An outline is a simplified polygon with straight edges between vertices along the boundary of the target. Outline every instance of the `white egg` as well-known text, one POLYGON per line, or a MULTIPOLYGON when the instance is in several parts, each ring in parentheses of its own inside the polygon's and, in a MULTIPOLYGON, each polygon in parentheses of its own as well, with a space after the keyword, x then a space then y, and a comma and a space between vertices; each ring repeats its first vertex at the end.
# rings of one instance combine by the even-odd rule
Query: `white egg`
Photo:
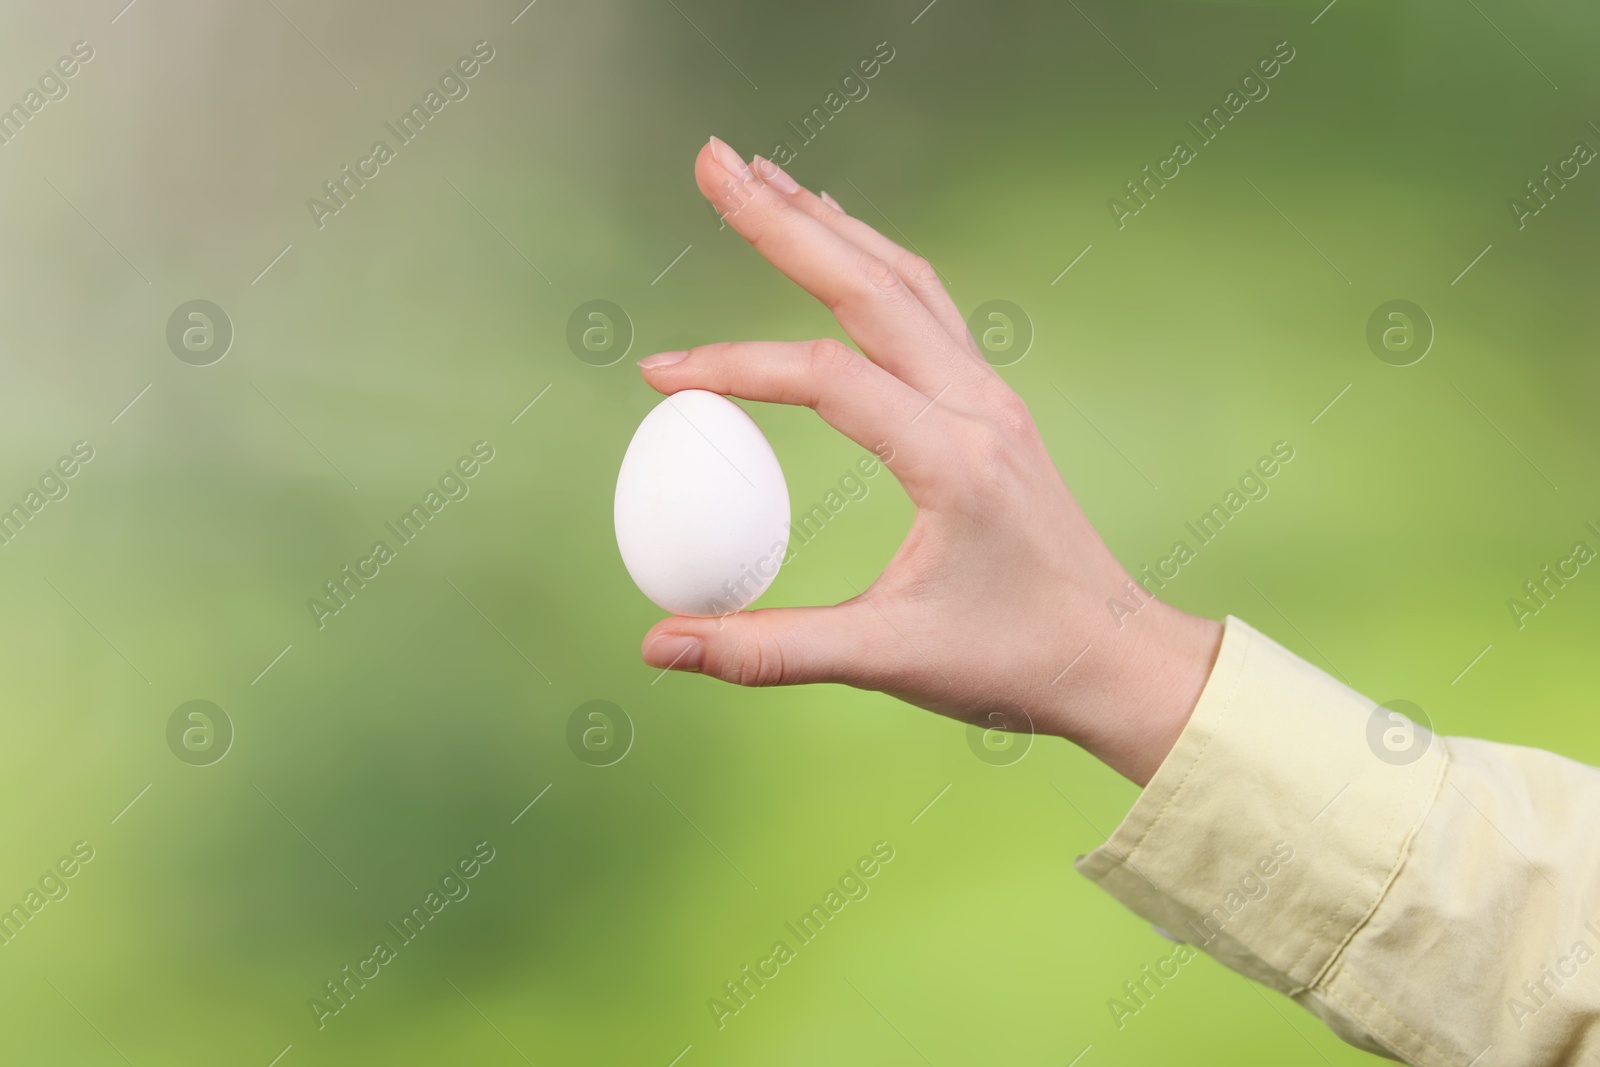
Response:
POLYGON ((758 426, 741 408, 723 396, 703 390, 686 390, 667 397, 641 421, 622 461, 616 489, 614 515, 617 543, 627 570, 641 591, 662 609, 679 615, 713 617, 741 610, 762 594, 776 575, 788 545, 790 506, 786 484, 777 458, 758 426))

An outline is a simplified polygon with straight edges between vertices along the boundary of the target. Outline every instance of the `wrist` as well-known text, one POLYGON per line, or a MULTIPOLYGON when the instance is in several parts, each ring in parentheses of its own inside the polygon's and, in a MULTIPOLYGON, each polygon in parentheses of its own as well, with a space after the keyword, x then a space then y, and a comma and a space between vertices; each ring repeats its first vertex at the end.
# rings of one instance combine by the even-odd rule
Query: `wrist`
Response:
POLYGON ((1071 716, 1081 724, 1080 736, 1070 738, 1106 764, 1141 787, 1147 784, 1182 734, 1208 680, 1221 643, 1222 623, 1186 613, 1160 601, 1152 601, 1121 628, 1106 627, 1103 655, 1096 657, 1097 675, 1088 704, 1071 716))

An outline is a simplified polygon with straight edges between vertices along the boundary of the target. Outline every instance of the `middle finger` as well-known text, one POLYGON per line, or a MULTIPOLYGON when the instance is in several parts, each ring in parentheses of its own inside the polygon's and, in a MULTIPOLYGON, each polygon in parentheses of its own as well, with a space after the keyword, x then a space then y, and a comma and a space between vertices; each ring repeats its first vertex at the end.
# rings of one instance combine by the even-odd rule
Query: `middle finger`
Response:
POLYGON ((730 225, 776 267, 824 304, 869 357, 928 397, 944 395, 940 402, 976 411, 977 402, 962 406, 961 395, 975 396, 983 373, 963 346, 950 337, 885 260, 857 246, 801 210, 756 177, 731 148, 714 138, 699 154, 695 172, 701 189, 730 225))

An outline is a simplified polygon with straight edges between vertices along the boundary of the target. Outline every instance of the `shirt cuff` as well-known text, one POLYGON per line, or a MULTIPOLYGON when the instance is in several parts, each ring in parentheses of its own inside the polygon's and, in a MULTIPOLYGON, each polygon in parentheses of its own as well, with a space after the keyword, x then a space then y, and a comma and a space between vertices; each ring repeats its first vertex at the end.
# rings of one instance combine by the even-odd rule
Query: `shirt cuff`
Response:
POLYGON ((1177 938, 1198 946, 1234 970, 1292 996, 1315 985, 1380 902, 1403 862, 1411 837, 1426 816, 1440 787, 1446 762, 1444 746, 1423 727, 1363 697, 1236 619, 1229 616, 1212 674, 1183 733, 1110 841, 1075 863, 1079 870, 1136 913, 1177 938))

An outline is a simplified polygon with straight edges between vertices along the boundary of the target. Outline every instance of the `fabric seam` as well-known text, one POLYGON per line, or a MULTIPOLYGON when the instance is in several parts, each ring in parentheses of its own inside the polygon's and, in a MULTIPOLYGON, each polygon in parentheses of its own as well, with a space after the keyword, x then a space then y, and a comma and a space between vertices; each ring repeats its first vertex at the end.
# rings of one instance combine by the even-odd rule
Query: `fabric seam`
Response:
POLYGON ((1342 956, 1357 934, 1369 923, 1396 883, 1409 857, 1410 849, 1418 833, 1431 814, 1442 792, 1443 784, 1451 762, 1448 748, 1439 738, 1443 757, 1428 795, 1427 801, 1415 823, 1407 834, 1394 864, 1371 905, 1340 942, 1328 962, 1310 982, 1313 986, 1322 979, 1342 956))
MULTIPOLYGON (((1386 1005, 1347 971, 1343 972, 1343 977, 1369 1000, 1371 1006, 1396 1024, 1442 1062, 1449 1062, 1448 1057, 1422 1034, 1418 1032, 1388 1009, 1386 1005)), ((1355 1017, 1355 1011, 1350 1005, 1334 994, 1330 988, 1328 993, 1355 1017)))
MULTIPOLYGON (((1397 816, 1392 811, 1370 854, 1351 880, 1346 895, 1313 934, 1300 955, 1286 970, 1291 979, 1295 979, 1295 972, 1322 939, 1324 933, 1342 913, 1345 907, 1357 893, 1366 874, 1373 869, 1375 860, 1381 851, 1397 816)), ((1388 883, 1387 878, 1376 895, 1380 900, 1388 883)), ((1317 969, 1317 973, 1322 973, 1327 969, 1325 965, 1317 969)), ((1345 938, 1341 937, 1338 944, 1345 944, 1345 938)))

